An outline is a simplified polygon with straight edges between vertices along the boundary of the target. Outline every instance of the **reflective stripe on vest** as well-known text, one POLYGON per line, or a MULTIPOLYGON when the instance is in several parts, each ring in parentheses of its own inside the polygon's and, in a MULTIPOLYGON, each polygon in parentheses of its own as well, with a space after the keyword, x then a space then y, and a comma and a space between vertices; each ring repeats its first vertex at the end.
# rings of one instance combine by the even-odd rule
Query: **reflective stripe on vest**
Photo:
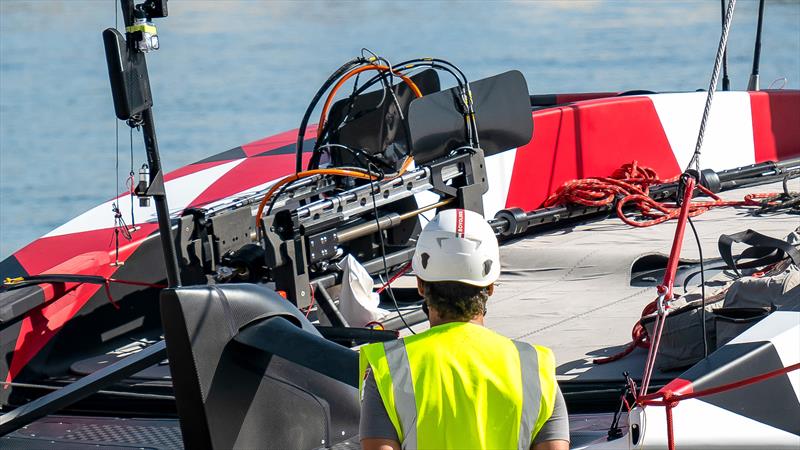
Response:
POLYGON ((367 345, 361 349, 361 377, 365 376, 367 367, 371 367, 384 404, 404 449, 414 449, 433 446, 437 448, 492 447, 528 449, 534 437, 552 414, 556 390, 554 358, 551 351, 547 348, 509 340, 481 327, 469 324, 460 328, 439 326, 433 335, 409 337, 411 344, 402 340, 367 345), (462 365, 466 360, 443 361, 444 366, 437 366, 434 361, 448 360, 441 352, 450 353, 457 342, 472 342, 465 347, 473 357, 482 352, 493 356, 475 359, 478 366, 462 365), (487 386, 501 396, 487 398, 470 389, 460 395, 458 390, 468 386, 487 386), (457 410, 437 416, 448 408, 464 408, 474 404, 476 411, 457 410), (458 415, 443 422, 436 422, 454 413, 458 415), (513 368, 513 372, 497 371, 503 367, 513 368), (474 394, 479 394, 468 403, 463 403, 474 394), (416 388, 426 390, 414 394, 416 378, 416 388), (437 395, 445 395, 440 405, 437 395), (448 378, 452 372, 460 379, 448 378), (461 400, 456 400, 450 395, 458 395, 461 400), (438 402, 431 410, 431 401, 438 402), (507 407, 501 405, 510 401, 507 407))
POLYGON ((532 441, 533 433, 539 414, 540 408, 541 392, 537 352, 531 345, 523 342, 513 341, 519 352, 523 387, 523 403, 520 424, 519 444, 518 446, 519 450, 528 450, 532 441))
POLYGON ((407 352, 405 346, 405 342, 401 339, 384 343, 384 348, 393 386, 395 406, 403 433, 402 449, 417 450, 417 411, 410 366, 407 352))

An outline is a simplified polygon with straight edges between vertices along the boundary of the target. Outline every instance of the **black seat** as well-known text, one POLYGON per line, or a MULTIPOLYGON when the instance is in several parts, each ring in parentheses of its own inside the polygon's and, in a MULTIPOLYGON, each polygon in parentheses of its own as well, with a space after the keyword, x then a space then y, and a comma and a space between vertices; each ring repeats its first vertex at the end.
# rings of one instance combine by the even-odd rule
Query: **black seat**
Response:
POLYGON ((161 297, 161 312, 179 416, 186 448, 259 448, 304 449, 326 447, 354 436, 358 429, 359 408, 357 392, 357 353, 324 339, 296 308, 272 290, 253 284, 188 287, 164 290, 161 297))

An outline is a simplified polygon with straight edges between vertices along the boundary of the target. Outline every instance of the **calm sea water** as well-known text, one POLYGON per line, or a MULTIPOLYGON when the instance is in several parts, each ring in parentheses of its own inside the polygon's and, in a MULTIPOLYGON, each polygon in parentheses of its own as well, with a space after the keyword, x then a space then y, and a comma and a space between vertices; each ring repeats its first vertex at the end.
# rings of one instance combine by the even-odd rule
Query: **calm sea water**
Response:
MULTIPOLYGON (((358 2, 196 1, 171 0, 169 18, 158 21, 162 49, 148 58, 160 146, 165 167, 171 170, 204 157, 259 138, 297 127, 308 101, 332 70, 367 46, 394 61, 420 56, 437 56, 457 63, 472 80, 510 69, 522 70, 533 93, 643 89, 658 90, 693 90, 707 87, 719 38, 720 1, 682 1, 430 2, 426 1, 358 2)), ((120 171, 115 174, 115 121, 101 38, 102 29, 114 26, 116 1, 0 0, 0 259, 80 213, 113 196, 126 175, 130 164, 128 127, 120 126, 120 171)), ((790 89, 800 87, 800 1, 767 1, 761 70, 763 84, 784 76, 790 89)), ((729 48, 729 69, 733 88, 745 89, 751 63, 758 2, 738 0, 729 48)), ((135 167, 145 160, 140 138, 136 135, 135 167)))

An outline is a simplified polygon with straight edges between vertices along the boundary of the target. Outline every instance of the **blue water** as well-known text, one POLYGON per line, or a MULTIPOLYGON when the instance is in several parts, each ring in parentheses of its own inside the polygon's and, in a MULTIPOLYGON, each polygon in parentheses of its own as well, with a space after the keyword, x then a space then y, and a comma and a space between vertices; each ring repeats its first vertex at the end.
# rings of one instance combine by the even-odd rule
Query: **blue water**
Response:
MULTIPOLYGON (((646 89, 664 91, 707 88, 719 37, 720 2, 641 1, 473 2, 364 2, 170 1, 170 17, 158 22, 162 49, 148 57, 160 146, 165 167, 171 170, 204 157, 297 126, 309 100, 332 70, 367 46, 394 61, 420 56, 438 56, 458 64, 472 80, 510 69, 522 70, 533 93, 646 89)), ((100 32, 115 24, 115 1, 0 0, 0 259, 111 196, 121 187, 130 165, 128 127, 120 126, 120 171, 115 175, 115 122, 100 32)), ((800 87, 800 1, 767 1, 761 69, 763 86, 780 77, 787 77, 787 88, 800 87)), ((734 89, 745 89, 752 56, 758 2, 739 0, 731 33, 728 68, 734 89)), ((135 167, 144 162, 144 152, 138 134, 135 141, 135 167)))

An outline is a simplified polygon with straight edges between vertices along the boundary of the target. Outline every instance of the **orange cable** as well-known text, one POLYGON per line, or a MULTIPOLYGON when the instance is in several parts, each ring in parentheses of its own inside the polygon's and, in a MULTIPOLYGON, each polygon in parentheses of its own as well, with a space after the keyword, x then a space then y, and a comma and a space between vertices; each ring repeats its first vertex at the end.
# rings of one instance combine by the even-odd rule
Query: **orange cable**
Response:
MULTIPOLYGON (((283 178, 277 182, 270 188, 261 201, 258 208, 256 216, 256 224, 258 229, 262 227, 261 217, 266 205, 276 191, 286 184, 304 178, 315 175, 334 175, 345 176, 374 181, 379 177, 352 170, 330 168, 332 169, 316 169, 295 173, 283 178)), ((416 97, 421 97, 422 93, 414 82, 407 76, 400 74, 400 72, 387 66, 377 65, 370 65, 356 68, 345 74, 333 88, 330 93, 324 105, 317 131, 318 139, 324 127, 324 123, 327 112, 337 91, 348 79, 357 74, 369 70, 387 71, 389 70, 398 75, 409 87, 414 93, 416 97)), ((387 178, 389 180, 396 178, 404 174, 413 162, 412 156, 407 156, 403 162, 397 174, 387 178)))
POLYGON ((387 71, 392 70, 392 72, 400 77, 412 90, 417 97, 422 97, 422 93, 415 83, 407 76, 403 75, 398 71, 387 66, 379 65, 369 65, 355 68, 343 76, 332 89, 327 98, 322 110, 317 131, 317 138, 321 137, 321 134, 324 127, 328 110, 338 89, 351 77, 359 73, 370 70, 387 71))

